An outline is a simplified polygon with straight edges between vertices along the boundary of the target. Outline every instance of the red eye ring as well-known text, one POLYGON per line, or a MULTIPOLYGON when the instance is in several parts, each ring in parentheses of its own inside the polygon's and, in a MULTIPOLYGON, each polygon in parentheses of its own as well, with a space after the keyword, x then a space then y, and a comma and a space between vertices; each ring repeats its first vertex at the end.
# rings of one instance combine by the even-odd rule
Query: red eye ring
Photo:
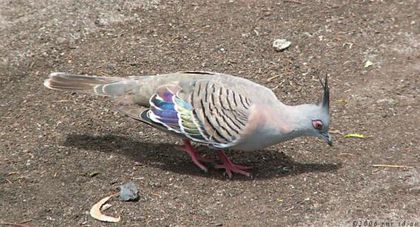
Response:
POLYGON ((312 123, 313 127, 318 130, 322 130, 323 126, 323 124, 321 120, 313 120, 312 123))

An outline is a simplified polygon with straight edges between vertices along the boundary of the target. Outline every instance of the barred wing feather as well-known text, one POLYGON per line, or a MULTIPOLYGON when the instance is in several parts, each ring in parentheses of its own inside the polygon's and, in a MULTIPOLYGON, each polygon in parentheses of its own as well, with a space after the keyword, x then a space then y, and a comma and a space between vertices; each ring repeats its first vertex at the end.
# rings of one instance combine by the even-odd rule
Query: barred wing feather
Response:
POLYGON ((249 109, 252 104, 250 99, 213 81, 203 80, 199 80, 193 84, 189 94, 183 95, 179 95, 184 91, 177 85, 166 85, 159 87, 154 95, 150 98, 150 109, 141 116, 149 119, 143 119, 154 123, 158 126, 163 126, 168 130, 180 135, 184 136, 196 142, 207 144, 216 148, 225 148, 233 146, 239 141, 242 133, 247 124, 249 113, 249 109))

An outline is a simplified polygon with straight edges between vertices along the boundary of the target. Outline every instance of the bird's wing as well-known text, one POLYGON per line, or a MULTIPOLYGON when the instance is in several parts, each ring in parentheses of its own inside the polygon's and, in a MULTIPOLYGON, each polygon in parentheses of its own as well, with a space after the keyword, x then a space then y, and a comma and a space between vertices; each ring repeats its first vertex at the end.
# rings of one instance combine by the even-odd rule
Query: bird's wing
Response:
POLYGON ((232 89, 226 88, 221 84, 214 81, 206 80, 198 80, 186 87, 182 87, 178 84, 174 83, 160 86, 155 93, 150 99, 150 108, 140 114, 142 120, 159 128, 163 127, 170 131, 188 138, 195 142, 204 143, 217 148, 225 148, 233 146, 240 140, 241 134, 246 128, 252 104, 250 99, 232 89))

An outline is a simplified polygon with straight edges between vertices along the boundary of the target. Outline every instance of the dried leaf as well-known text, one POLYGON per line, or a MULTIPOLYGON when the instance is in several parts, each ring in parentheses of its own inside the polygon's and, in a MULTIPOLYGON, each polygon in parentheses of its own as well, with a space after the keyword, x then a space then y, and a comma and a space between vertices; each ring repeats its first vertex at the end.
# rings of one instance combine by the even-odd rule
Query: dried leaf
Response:
POLYGON ((109 222, 118 222, 122 219, 119 217, 117 218, 109 216, 106 215, 101 213, 101 208, 108 200, 114 196, 115 195, 110 195, 112 196, 108 196, 100 200, 99 202, 92 206, 91 210, 90 211, 90 215, 94 218, 100 221, 109 222))
POLYGON ((99 210, 104 211, 110 208, 111 207, 113 206, 110 204, 104 204, 101 208, 101 209, 99 210))
POLYGON ((364 68, 367 68, 373 65, 373 64, 374 63, 369 60, 367 60, 364 65, 364 68))
POLYGON ((343 137, 348 138, 366 138, 366 136, 362 134, 352 133, 351 134, 347 134, 343 137))
POLYGON ((346 104, 347 104, 348 101, 345 99, 337 99, 335 102, 346 104))

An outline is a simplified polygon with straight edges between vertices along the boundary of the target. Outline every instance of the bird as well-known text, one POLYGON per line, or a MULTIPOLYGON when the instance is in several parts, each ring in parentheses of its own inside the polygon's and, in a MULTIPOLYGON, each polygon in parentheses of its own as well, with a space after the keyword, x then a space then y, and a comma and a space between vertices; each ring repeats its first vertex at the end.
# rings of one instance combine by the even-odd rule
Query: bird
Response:
POLYGON ((247 79, 237 76, 221 73, 201 71, 184 71, 173 73, 152 75, 121 77, 110 77, 74 74, 63 72, 53 72, 44 82, 44 86, 50 89, 64 91, 80 92, 112 98, 118 111, 131 118, 178 137, 183 140, 183 144, 180 148, 190 156, 193 163, 205 172, 209 169, 205 164, 212 161, 201 156, 191 142, 206 145, 217 153, 219 161, 213 166, 217 169, 223 169, 230 179, 234 173, 249 176, 251 167, 236 164, 229 159, 224 150, 257 151, 276 144, 302 136, 312 136, 322 138, 328 145, 332 145, 332 139, 329 133, 329 97, 328 76, 323 80, 319 79, 323 90, 322 100, 318 103, 312 104, 288 105, 280 101, 271 89, 247 79))

